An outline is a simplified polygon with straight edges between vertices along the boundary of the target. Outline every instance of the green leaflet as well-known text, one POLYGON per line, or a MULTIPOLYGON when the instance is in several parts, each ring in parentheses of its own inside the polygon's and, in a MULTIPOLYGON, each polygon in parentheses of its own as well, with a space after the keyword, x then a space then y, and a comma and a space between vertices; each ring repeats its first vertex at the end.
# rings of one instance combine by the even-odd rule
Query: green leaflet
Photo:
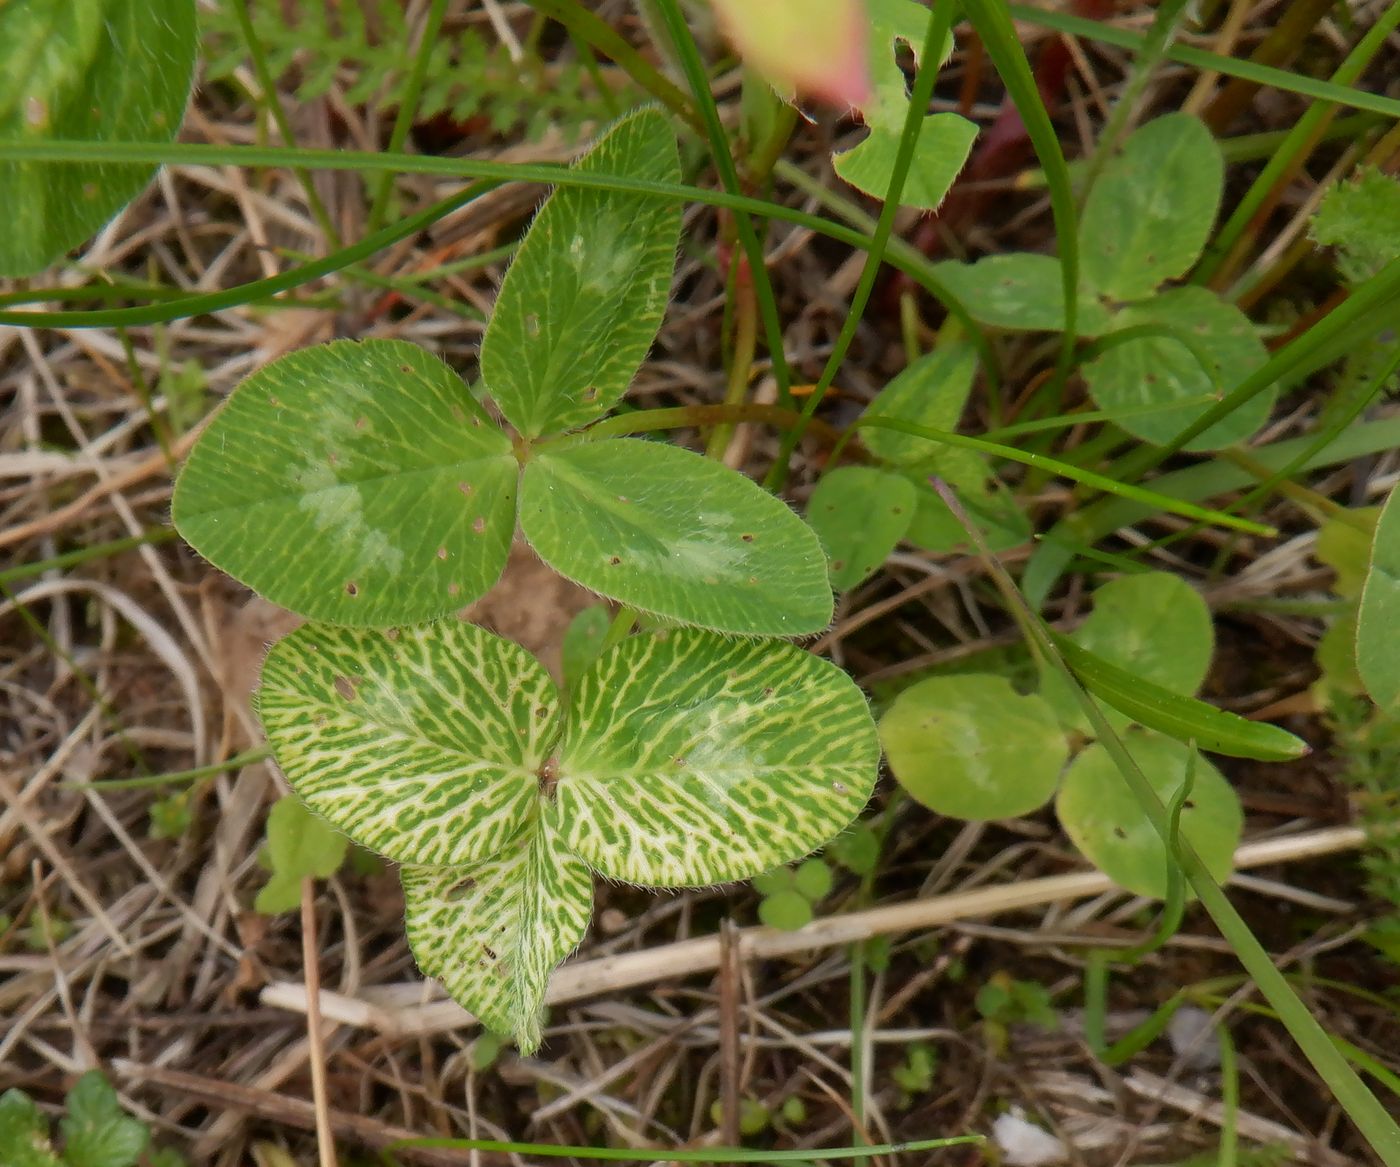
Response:
POLYGON ((1332 590, 1338 595, 1348 599, 1359 598, 1369 567, 1376 529, 1382 508, 1375 506, 1350 509, 1343 514, 1326 518, 1318 529, 1314 555, 1319 561, 1332 568, 1337 575, 1332 590), (1358 523, 1364 524, 1369 530, 1359 530, 1358 523))
MULTIPOLYGON (((156 6, 144 0, 10 0, 0 5, 0 139, 171 142, 180 126, 189 93, 196 51, 195 0, 168 0, 156 6)), ((144 165, 15 163, 0 163, 0 203, 8 216, 0 243, 0 276, 25 276, 41 270, 89 237, 148 184, 154 168, 144 165)))
MULTIPOLYGON (((1165 443, 1207 410, 1222 393, 1240 383, 1267 359, 1267 352, 1247 316, 1203 287, 1182 287, 1166 291, 1141 304, 1125 308, 1113 317, 1114 331, 1146 325, 1162 330, 1163 335, 1139 336, 1105 348, 1101 355, 1083 368, 1084 377, 1096 402, 1125 430, 1150 442, 1165 443), (1174 401, 1191 402, 1178 409, 1163 409, 1174 401), (1173 338, 1173 334, 1185 336, 1196 351, 1173 338)), ((1187 445, 1188 450, 1211 450, 1238 443, 1253 434, 1269 416, 1276 393, 1271 389, 1257 395, 1187 445)))
POLYGON ((732 640, 693 629, 633 638, 609 650, 577 681, 563 713, 548 674, 525 650, 470 624, 449 620, 382 633, 309 623, 274 646, 264 666, 258 711, 283 773, 310 807, 358 842, 403 863, 408 934, 420 966, 491 1027, 513 1033, 527 1050, 539 1041, 539 1015, 550 971, 580 940, 589 920, 592 870, 646 885, 705 884, 741 878, 799 858, 839 833, 865 805, 880 759, 874 727, 862 694, 841 670, 789 644, 732 640))
POLYGON ((881 719, 879 731, 891 769, 901 786, 916 800, 940 814, 971 820, 1003 819, 1028 814, 1050 801, 1068 755, 1067 743, 1050 705, 1038 696, 1017 694, 1005 677, 969 674, 931 677, 904 690, 881 719))
MULTIPOLYGON (((526 439, 574 428, 605 414, 626 390, 651 345, 664 316, 679 237, 681 209, 671 201, 609 191, 564 188, 556 191, 542 208, 505 277, 480 352, 482 379, 502 412, 526 439)), ((677 143, 665 117, 653 108, 620 119, 577 164, 579 170, 673 183, 681 181, 677 143)))
POLYGON ((1391 713, 1400 708, 1400 500, 1400 491, 1392 491, 1378 522, 1369 571, 1361 595, 1357 629, 1356 663, 1363 682, 1376 704, 1391 713))
POLYGON ((302 878, 328 878, 339 869, 348 848, 348 839, 323 819, 311 813, 304 802, 293 794, 278 799, 267 816, 265 864, 272 875, 253 901, 256 912, 271 914, 293 910, 301 900, 302 878))
POLYGON ((490 858, 500 852, 523 828, 537 799, 538 773, 558 732, 558 698, 548 673, 523 649, 468 623, 450 621, 381 632, 308 624, 273 646, 263 668, 257 711, 284 775, 309 806, 360 844, 401 863, 434 866, 457 865, 490 858))
MULTIPOLYGON (((1209 609, 1198 593, 1177 576, 1163 572, 1150 572, 1113 579, 1093 593, 1093 610, 1068 639, 1102 661, 1169 692, 1189 696, 1195 694, 1207 675, 1214 647, 1213 625, 1209 609)), ((1092 731, 1080 705, 1057 670, 1044 669, 1040 691, 1066 728, 1091 737, 1092 731)), ((1110 721, 1122 727, 1129 719, 1110 712, 1110 721)))
POLYGON ((0 1161, 11 1167, 63 1167, 48 1137, 48 1123, 34 1102, 18 1088, 11 1088, 0 1095, 0 1161))
MULTIPOLYGON (((838 175, 868 195, 881 200, 887 193, 909 104, 905 75, 895 58, 895 49, 901 41, 917 54, 924 41, 928 18, 927 9, 911 0, 867 0, 871 31, 869 49, 872 96, 861 111, 870 134, 853 148, 833 156, 833 165, 838 175)), ((911 165, 900 199, 902 205, 936 210, 966 161, 977 132, 977 126, 956 114, 942 113, 928 116, 922 124, 911 165)), ((937 68, 952 50, 951 37, 937 62, 920 62, 937 68)))
POLYGON ((1145 124, 1128 138, 1120 155, 1110 161, 1090 192, 1082 218, 1093 230, 1086 230, 1080 247, 1084 282, 1107 298, 1123 301, 1148 297, 1162 282, 1182 275, 1194 264, 1207 240, 1220 206, 1224 170, 1221 150, 1204 123, 1190 115, 1177 112, 1145 124))
POLYGON ((1388 262, 1400 256, 1400 182, 1375 167, 1363 166, 1352 181, 1342 183, 1330 190, 1319 207, 1310 228, 1312 236, 1319 244, 1337 246, 1339 253, 1339 268, 1349 281, 1360 282, 1373 276, 1388 262))
MULTIPOLYGON (((1096 743, 1084 750, 1066 771, 1056 803, 1057 814, 1068 835, 1083 854, 1119 886, 1140 895, 1162 898, 1166 893, 1168 859, 1164 845, 1104 746, 1096 743)), ((1139 728, 1131 728, 1123 733, 1124 743, 1161 800, 1169 805, 1185 777, 1188 764, 1194 764, 1193 784, 1180 817, 1180 835, 1193 847, 1218 883, 1228 877, 1242 832, 1243 816, 1237 796, 1219 771, 1198 755, 1189 763, 1192 752, 1187 745, 1139 728)))
POLYGON ((840 593, 854 588, 878 570, 908 529, 915 509, 915 487, 907 478, 869 467, 840 467, 824 475, 810 496, 807 512, 808 521, 819 537, 828 556, 831 585, 840 593))
POLYGON ((560 755, 557 792, 560 832, 569 847, 602 874, 635 883, 694 886, 750 877, 806 853, 833 837, 859 813, 871 794, 880 748, 863 695, 844 672, 792 645, 729 640, 687 629, 656 638, 633 637, 603 657, 577 686, 560 755))
POLYGON ((241 383, 202 434, 177 482, 172 508, 176 529, 205 558, 274 602, 315 619, 362 627, 438 617, 475 599, 494 583, 503 568, 514 528, 514 496, 518 467, 507 438, 485 420, 461 379, 436 357, 405 341, 334 342, 286 355, 241 383))
POLYGON ((779 500, 739 474, 688 450, 638 439, 613 439, 538 448, 526 466, 520 489, 520 525, 542 560, 566 577, 635 608, 720 631, 793 636, 821 631, 831 619, 833 604, 824 555, 815 533, 779 500))
MULTIPOLYGON (((941 344, 932 351, 914 360, 881 390, 865 409, 864 419, 887 418, 949 432, 957 432, 977 370, 977 352, 970 343, 954 342, 941 344)), ((944 444, 898 430, 869 425, 860 429, 862 441, 875 456, 894 465, 910 466, 930 473, 937 469, 943 456, 956 452, 944 444)))
POLYGON ((65 1167, 134 1167, 149 1142, 149 1131, 144 1124, 128 1116, 121 1108, 114 1089, 98 1071, 89 1071, 80 1077, 65 1099, 67 1114, 59 1122, 64 1145, 63 1160, 65 1167))
POLYGON ((524 1052, 539 1046, 542 1006, 551 971, 582 941, 592 913, 592 876, 584 862, 563 850, 546 816, 538 816, 504 851, 483 862, 443 871, 411 866, 403 869, 406 930, 414 957, 424 974, 439 979, 454 998, 468 1007, 494 1032, 513 1034, 524 1052))
MULTIPOLYGON (((971 264, 945 260, 934 265, 935 276, 965 305, 976 321, 1007 330, 1062 331, 1064 327, 1064 288, 1059 259, 1025 252, 986 256, 971 264)), ((1108 330, 1110 314, 1091 289, 1081 286, 1078 302, 1077 331, 1081 336, 1094 337, 1108 330)))

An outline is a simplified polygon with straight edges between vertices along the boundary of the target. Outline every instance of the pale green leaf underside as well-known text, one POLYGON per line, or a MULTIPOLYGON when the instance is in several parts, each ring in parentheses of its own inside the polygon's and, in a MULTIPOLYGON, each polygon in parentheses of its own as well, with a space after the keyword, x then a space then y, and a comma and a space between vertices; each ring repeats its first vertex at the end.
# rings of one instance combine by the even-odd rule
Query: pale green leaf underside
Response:
MULTIPOLYGON (((1148 441, 1165 444, 1267 360, 1267 352, 1247 316, 1203 287, 1183 287, 1167 291, 1142 304, 1127 308, 1114 316, 1115 329, 1151 324, 1187 337, 1209 364, 1205 368, 1195 352, 1169 335, 1140 337, 1110 348, 1082 370, 1095 401, 1127 432, 1148 441), (1179 400, 1181 408, 1168 408, 1179 400)), ((1190 442, 1186 448, 1194 451, 1218 449, 1245 440, 1265 422, 1272 408, 1275 392, 1271 389, 1257 395, 1190 442)))
POLYGON ((1393 491, 1381 514, 1372 551, 1371 565, 1362 590, 1358 620, 1356 662, 1361 678, 1372 698, 1379 706, 1391 712, 1400 709, 1400 491, 1393 491))
POLYGON ((1163 281, 1183 275, 1198 258, 1214 224, 1222 193, 1224 168, 1221 150, 1205 124, 1187 113, 1173 113, 1146 124, 1130 136, 1120 154, 1109 162, 1087 198, 1082 221, 1087 225, 1081 244, 1081 266, 1086 285, 1106 296, 1122 301, 1148 297, 1163 281))
MULTIPOLYGON (((1161 898, 1167 893, 1167 851, 1105 747, 1095 743, 1082 752, 1066 772, 1056 803, 1057 815, 1074 844, 1094 865, 1118 885, 1136 894, 1161 898)), ((1194 780, 1179 821, 1181 836, 1191 844, 1217 882, 1227 878, 1232 868, 1234 852, 1242 834, 1243 814, 1236 794, 1218 770, 1198 754, 1194 762, 1194 780)), ((1156 733, 1132 729, 1124 735, 1125 746, 1163 803, 1169 805, 1185 778, 1190 748, 1156 733)))
POLYGON ((975 675, 929 677, 902 692, 881 720, 879 731, 892 772, 911 797, 938 813, 967 820, 1003 819, 1027 814, 1050 801, 1068 753, 1066 740, 1049 705, 1038 697, 1018 695, 1004 677, 975 675))
POLYGON ((258 712, 283 774, 310 807, 360 844, 401 863, 438 866, 482 860, 495 855, 525 827, 536 805, 540 771, 559 727, 558 698, 547 672, 523 649, 468 623, 448 621, 382 632, 308 624, 274 645, 263 667, 258 712))
POLYGON ((699 455, 669 445, 633 439, 617 439, 538 449, 526 468, 521 482, 520 525, 541 558, 561 574, 594 591, 645 611, 719 631, 792 636, 820 631, 830 620, 833 608, 824 555, 816 535, 784 503, 739 474, 699 455))
MULTIPOLYGON (((11 0, 0 4, 0 139, 27 141, 67 140, 169 142, 182 121, 193 73, 197 34, 194 0, 167 0, 155 6, 147 0, 11 0)), ((37 272, 89 237, 148 184, 154 169, 148 165, 81 163, 0 162, 0 206, 6 209, 5 231, 0 237, 0 276, 22 276, 37 272)))
POLYGON ((410 866, 403 869, 406 931, 415 959, 424 973, 441 981, 450 994, 495 1032, 513 1034, 525 1054, 538 1047, 543 1003, 551 971, 577 946, 586 931, 592 911, 592 876, 583 862, 561 849, 551 828, 538 818, 506 848, 491 859, 447 871, 410 866))
POLYGON ((830 582, 837 591, 850 590, 875 573, 909 528, 915 505, 914 483, 899 475, 869 467, 849 466, 836 468, 821 479, 808 501, 807 518, 828 553, 830 582))
POLYGON ((606 655, 580 681, 571 703, 560 759, 557 804, 561 835, 569 848, 606 876, 643 884, 694 886, 746 878, 804 855, 838 834, 860 811, 870 796, 878 767, 879 744, 864 696, 838 668, 791 645, 731 640, 682 629, 662 637, 630 639, 606 655))
MULTIPOLYGON (((937 209, 965 164, 978 133, 977 125, 959 115, 945 112, 931 115, 922 124, 912 160, 899 197, 900 205, 929 210, 937 209)), ((900 141, 903 118, 901 113, 898 127, 872 123, 868 136, 854 147, 833 156, 833 167, 841 178, 871 197, 883 199, 889 190, 900 141)))
MULTIPOLYGON (((1062 331, 1065 325, 1063 276, 1058 258, 1028 253, 1015 253, 985 257, 970 264, 947 260, 934 265, 935 276, 965 306, 974 319, 989 326, 1018 331, 1062 331)), ((1111 318, 1103 304, 1081 285, 1075 330, 1082 336, 1094 337, 1108 330, 1111 318)))
MULTIPOLYGON (((932 351, 914 360, 879 392, 866 408, 864 416, 872 419, 887 418, 947 432, 955 432, 959 427, 977 368, 977 352, 971 345, 961 342, 941 343, 932 351)), ((935 441, 893 429, 870 424, 860 430, 862 441, 875 456, 893 464, 934 468, 950 447, 935 441)))
POLYGON ((213 419, 192 452, 175 488, 172 517, 182 536, 212 563, 270 600, 314 619, 361 627, 434 619, 479 597, 500 577, 514 530, 514 499, 518 468, 508 439, 484 418, 460 378, 431 353, 404 341, 336 341, 287 355, 245 380, 213 419))
MULTIPOLYGON (((664 199, 610 191, 569 187, 557 190, 540 211, 504 279, 481 348, 482 379, 505 416, 527 439, 574 428, 602 415, 622 396, 646 355, 665 314, 682 216, 678 204, 664 199)), ((577 164, 578 170, 674 184, 682 180, 676 141, 665 116, 649 108, 618 120, 577 164)))
POLYGON ((268 855, 274 873, 299 880, 304 877, 325 878, 335 874, 343 860, 348 846, 348 839, 321 818, 311 813, 304 802, 296 796, 290 795, 278 799, 269 813, 266 828, 268 855))
MULTIPOLYGON (((853 148, 833 156, 833 166, 840 177, 878 200, 886 197, 909 104, 905 74, 895 55, 901 41, 917 54, 924 44, 929 16, 927 9, 911 0, 868 0, 867 8, 871 29, 868 51, 872 94, 861 111, 870 133, 853 148)), ((942 113, 924 118, 899 203, 928 210, 937 209, 965 162, 978 132, 975 124, 955 114, 942 113)), ((937 61, 926 63, 935 69, 952 51, 951 37, 942 46, 937 61)))

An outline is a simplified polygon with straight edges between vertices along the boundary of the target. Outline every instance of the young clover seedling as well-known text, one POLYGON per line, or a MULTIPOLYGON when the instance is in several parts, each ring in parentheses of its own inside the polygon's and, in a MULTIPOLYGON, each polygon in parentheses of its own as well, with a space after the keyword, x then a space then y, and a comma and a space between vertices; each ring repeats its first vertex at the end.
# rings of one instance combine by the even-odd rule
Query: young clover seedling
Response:
MULTIPOLYGON (((199 440, 177 485, 173 515, 182 535, 205 556, 266 597, 316 620, 274 645, 264 666, 257 709, 281 770, 311 811, 356 842, 402 865, 408 939, 420 966, 493 1030, 535 1048, 550 972, 581 940, 591 915, 594 875, 650 886, 694 886, 747 878, 804 856, 843 830, 869 799, 879 762, 879 742, 864 696, 840 669, 790 644, 717 634, 800 635, 825 628, 834 604, 819 538, 781 501, 722 465, 664 443, 594 436, 587 428, 620 400, 653 341, 666 308, 680 213, 664 200, 578 185, 558 190, 542 208, 505 279, 481 351, 482 386, 512 429, 508 433, 441 360, 401 340, 337 341, 283 357, 242 383, 199 440), (517 527, 544 561, 572 580, 665 622, 695 625, 607 644, 599 612, 571 639, 567 698, 525 649, 447 615, 480 596, 500 576, 517 527)), ((581 176, 679 181, 676 142, 661 114, 648 110, 620 120, 577 165, 581 176)), ((274 854, 273 897, 320 857, 286 839, 274 854)))
MULTIPOLYGON (((1092 188, 1084 206, 1078 321, 1081 336, 1097 339, 1095 356, 1084 367, 1085 382, 1098 405, 1124 430, 1149 442, 1165 443, 1265 361, 1267 354, 1253 326, 1240 310, 1202 286, 1161 287, 1186 274, 1200 256, 1215 221, 1222 195, 1224 167, 1220 148, 1204 124, 1189 114, 1174 113, 1150 122, 1132 134, 1092 188)), ((1012 254, 985 258, 972 264, 938 263, 937 274, 981 322, 1005 329, 1058 331, 1064 327, 1064 302, 1059 261, 1046 255, 1012 254)), ((1241 441, 1260 427, 1271 412, 1273 390, 1255 396, 1187 445, 1192 450, 1214 450, 1241 441)))
MULTIPOLYGON (((1007 818, 1030 813, 1054 798, 1061 823, 1082 854, 1119 885, 1138 894, 1160 897, 1166 893, 1167 859, 1163 843, 1088 722, 1060 673, 1046 668, 1039 693, 1018 694, 1004 677, 974 674, 936 676, 917 682, 899 695, 881 720, 880 733, 894 776, 916 800, 942 814, 973 820, 1007 818)), ((1161 799, 1169 804, 1190 770, 1193 783, 1180 817, 1180 829, 1217 879, 1227 876, 1244 825, 1239 800, 1225 778, 1186 743, 1237 756, 1282 759, 1300 756, 1307 747, 1279 728, 1251 723, 1193 698, 1206 676, 1214 645, 1210 613, 1200 595, 1180 579, 1165 573, 1146 573, 1113 580, 1095 592, 1093 611, 1072 636, 1056 641, 1070 666, 1091 691, 1111 705, 1106 716, 1161 799)))

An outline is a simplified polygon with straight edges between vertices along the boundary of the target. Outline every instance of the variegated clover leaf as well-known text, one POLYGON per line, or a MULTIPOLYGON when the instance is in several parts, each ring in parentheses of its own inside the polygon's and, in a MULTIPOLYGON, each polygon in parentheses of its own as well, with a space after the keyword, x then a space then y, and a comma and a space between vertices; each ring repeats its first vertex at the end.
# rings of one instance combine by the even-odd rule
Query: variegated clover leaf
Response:
POLYGON ((309 806, 356 841, 403 864, 408 936, 419 965, 489 1026, 534 1048, 550 972, 580 941, 590 916, 592 872, 644 885, 691 886, 745 878, 800 857, 837 835, 864 807, 876 775, 880 748, 864 696, 840 669, 788 643, 733 640, 694 629, 634 637, 603 653, 562 702, 544 668, 520 647, 466 623, 451 620, 384 632, 309 623, 274 646, 263 668, 258 712, 284 774, 309 806))
MULTIPOLYGON (((659 443, 564 434, 603 415, 622 396, 652 342, 664 313, 679 231, 679 212, 662 200, 588 186, 558 191, 541 210, 506 279, 481 352, 484 385, 519 436, 515 441, 494 424, 461 378, 425 350, 398 340, 338 341, 285 356, 246 379, 210 423, 177 482, 172 515, 181 535, 210 561, 269 599, 311 618, 362 628, 436 619, 476 599, 497 582, 518 520, 540 556, 563 575, 644 612, 721 631, 790 637, 820 631, 831 619, 833 602, 820 541, 786 505, 733 470, 659 443)), ((675 140, 660 113, 644 110, 620 121, 577 166, 580 173, 676 181, 680 176, 675 140)))

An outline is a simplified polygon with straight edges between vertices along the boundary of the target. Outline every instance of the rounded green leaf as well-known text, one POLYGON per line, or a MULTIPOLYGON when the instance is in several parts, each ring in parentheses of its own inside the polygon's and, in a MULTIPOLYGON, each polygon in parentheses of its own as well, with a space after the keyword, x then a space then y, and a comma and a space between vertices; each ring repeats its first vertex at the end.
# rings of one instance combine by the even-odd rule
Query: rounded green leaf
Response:
MULTIPOLYGON (((1028 253, 1012 253, 985 257, 971 264, 954 261, 937 262, 933 269, 936 278, 958 298, 977 321, 993 327, 1019 331, 1062 331, 1065 325, 1063 276, 1058 258, 1028 253)), ((1091 337, 1107 331, 1110 317, 1103 305, 1089 290, 1081 288, 1077 316, 1078 334, 1091 337)))
MULTIPOLYGON (((1096 402, 1125 430, 1149 442, 1166 443, 1216 403, 1218 399, 1264 363, 1268 355, 1251 322, 1240 310, 1201 287, 1184 287, 1167 291, 1148 302, 1123 310, 1114 317, 1114 329, 1148 325, 1165 330, 1162 336, 1140 336, 1112 346, 1083 368, 1084 377, 1096 402)), ((1186 445, 1187 450, 1210 450, 1232 445, 1250 436, 1267 420, 1275 397, 1272 388, 1257 395, 1186 445)))
POLYGON ((1091 191, 1084 207, 1081 261, 1084 283, 1106 296, 1120 301, 1148 297, 1162 282, 1184 274, 1197 260, 1215 222, 1223 187, 1224 165, 1220 148, 1205 123, 1186 113, 1174 113, 1147 123, 1129 137, 1119 155, 1108 162, 1091 191))
POLYGON ((758 915, 761 922, 768 927, 785 931, 795 931, 811 923, 814 917, 812 901, 795 890, 782 890, 764 898, 759 904, 758 915))
POLYGON ((1214 645, 1213 623, 1208 606, 1198 592, 1179 577, 1165 572, 1149 572, 1116 578, 1100 587, 1093 595, 1093 611, 1072 634, 1074 642, 1105 661, 1174 692, 1191 696, 1200 688, 1208 672, 1214 645))
MULTIPOLYGON (((994 552, 1021 545, 1030 539, 1032 528, 1030 521, 1011 492, 991 478, 987 460, 977 451, 950 448, 939 459, 939 475, 955 489, 964 511, 994 552)), ((906 536, 907 541, 924 550, 942 552, 974 550, 972 539, 958 517, 952 513, 940 495, 926 482, 915 483, 916 503, 914 517, 906 536)))
POLYGON ((538 800, 542 771, 560 727, 555 686, 541 665, 521 647, 465 622, 449 621, 382 632, 309 624, 274 645, 263 667, 257 710, 280 767, 295 790, 311 808, 358 843, 401 863, 435 866, 464 863, 491 857, 524 829, 538 800))
MULTIPOLYGON (((878 393, 865 410, 863 420, 891 419, 947 432, 958 430, 977 368, 977 351, 967 342, 944 343, 913 361, 878 393)), ((947 454, 968 452, 930 439, 871 423, 860 428, 861 440, 876 457, 895 465, 932 468, 947 454)))
POLYGON ((525 1054, 539 1047, 544 1000, 551 972, 583 939, 592 913, 592 875, 583 862, 561 849, 546 821, 536 821, 499 854, 482 862, 443 871, 409 865, 402 870, 405 899, 405 927, 412 952, 423 973, 442 982, 449 994, 495 1032, 511 1034, 525 1054))
MULTIPOLYGON (((573 428, 604 414, 623 395, 651 346, 666 310, 680 229, 681 207, 672 200, 599 189, 568 187, 557 190, 542 208, 507 272, 480 349, 482 378, 505 417, 528 439, 573 428)), ((645 109, 618 120, 577 164, 579 171, 675 184, 682 181, 676 139, 664 115, 655 109, 645 109)))
POLYGON ((794 886, 798 892, 814 903, 819 901, 831 892, 834 880, 830 867, 821 859, 813 858, 803 862, 794 870, 794 886))
POLYGON ((176 529, 205 558, 273 602, 314 619, 356 626, 383 626, 435 618, 475 600, 495 582, 504 567, 514 529, 514 494, 519 471, 509 440, 486 419, 459 377, 435 356, 405 341, 332 342, 284 356, 242 382, 202 434, 177 482, 172 509, 176 529))
POLYGON ((1400 500, 1400 491, 1393 491, 1382 512, 1377 527, 1369 569, 1362 590, 1357 624, 1356 661, 1358 672, 1373 700, 1386 711, 1400 710, 1400 500))
POLYGON ((633 439, 615 439, 537 449, 525 470, 521 483, 520 525, 536 551, 556 571, 583 586, 642 611, 721 631, 795 637, 822 630, 831 620, 833 604, 824 555, 816 535, 783 502, 734 471, 691 452, 667 444, 633 439))
MULTIPOLYGON (((189 95, 197 44, 195 0, 14 0, 0 3, 0 139, 15 141, 170 142, 178 131, 189 95)), ((7 217, 0 243, 0 276, 23 276, 37 272, 88 238, 148 184, 155 168, 144 164, 30 162, 0 162, 0 203, 7 217)))
MULTIPOLYGON (((870 30, 867 47, 870 85, 860 110, 869 134, 854 147, 833 156, 833 168, 845 180, 872 197, 883 200, 887 195, 910 102, 902 63, 896 58, 902 44, 917 56, 921 53, 927 30, 928 12, 913 0, 865 0, 870 30)), ((936 210, 965 163, 977 134, 977 125, 955 114, 941 113, 923 118, 900 198, 901 205, 936 210)), ((939 61, 922 62, 933 69, 952 52, 951 36, 939 49, 939 61)))
POLYGON ((844 671, 794 646, 772 642, 737 641, 687 628, 655 637, 635 636, 606 653, 580 682, 569 706, 556 790, 560 829, 567 846, 603 875, 635 883, 666 886, 700 886, 749 877, 807 854, 839 833, 867 803, 878 771, 879 743, 864 697, 844 671))
POLYGON ((910 526, 916 504, 914 483, 901 476, 869 467, 840 467, 823 476, 808 501, 807 518, 828 554, 830 583, 838 592, 852 589, 878 570, 910 526))
POLYGON ((1050 801, 1068 753, 1066 740, 1049 705, 1039 697, 1019 695, 1005 678, 989 675, 933 676, 904 690, 881 719, 879 732, 892 773, 912 798, 940 814, 968 820, 1005 819, 1027 814, 1050 801))
MULTIPOLYGON (((1082 752, 1067 770, 1055 805, 1060 821, 1076 846, 1094 865, 1118 885, 1137 894, 1160 898, 1167 894, 1167 850, 1106 749, 1095 743, 1082 752)), ((1180 835, 1191 844, 1217 882, 1227 878, 1232 868, 1234 852, 1242 835, 1243 817, 1238 797, 1220 772, 1201 756, 1195 754, 1193 785, 1180 816, 1180 835)), ((1188 761, 1194 752, 1188 746, 1154 733, 1133 729, 1123 734, 1126 747, 1164 804, 1169 805, 1186 777, 1188 761)))

